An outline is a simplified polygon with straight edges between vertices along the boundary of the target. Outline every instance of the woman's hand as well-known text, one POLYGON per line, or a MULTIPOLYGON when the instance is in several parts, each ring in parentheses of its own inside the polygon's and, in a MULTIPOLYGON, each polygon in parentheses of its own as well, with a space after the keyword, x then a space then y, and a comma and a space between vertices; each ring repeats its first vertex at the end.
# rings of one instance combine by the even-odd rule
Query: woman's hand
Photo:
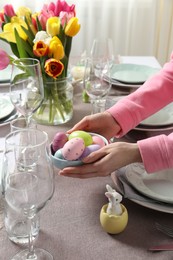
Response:
POLYGON ((72 128, 67 132, 70 133, 77 130, 83 130, 89 132, 97 133, 104 136, 107 140, 108 140, 114 136, 120 131, 120 127, 113 117, 112 117, 110 113, 106 112, 102 112, 104 113, 99 113, 85 117, 72 128))
POLYGON ((69 167, 64 169, 59 172, 59 176, 60 175, 71 177, 84 179, 85 178, 98 177, 102 177, 106 176, 110 174, 114 171, 118 169, 131 163, 138 162, 142 162, 141 156, 139 150, 138 145, 133 143, 120 142, 116 142, 105 146, 97 151, 92 153, 82 161, 86 163, 84 165, 76 167, 69 167))

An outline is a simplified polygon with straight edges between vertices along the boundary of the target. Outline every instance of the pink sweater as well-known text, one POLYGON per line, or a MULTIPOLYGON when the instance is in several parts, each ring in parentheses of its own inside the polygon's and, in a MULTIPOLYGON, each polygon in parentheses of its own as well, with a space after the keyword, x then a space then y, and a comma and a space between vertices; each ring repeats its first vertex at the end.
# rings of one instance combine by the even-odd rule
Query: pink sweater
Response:
MULTIPOLYGON (((173 53, 172 53, 170 62, 165 64, 162 70, 144 83, 140 88, 128 96, 124 98, 114 105, 114 106, 107 110, 114 117, 121 127, 121 131, 115 137, 120 137, 126 134, 130 130, 137 126, 140 122, 152 114, 156 112, 162 108, 169 103, 173 102, 173 53)), ((163 134, 153 137, 148 138, 137 142, 139 147, 143 162, 146 169, 149 173, 157 171, 168 168, 173 168, 173 132, 167 136, 163 134)))

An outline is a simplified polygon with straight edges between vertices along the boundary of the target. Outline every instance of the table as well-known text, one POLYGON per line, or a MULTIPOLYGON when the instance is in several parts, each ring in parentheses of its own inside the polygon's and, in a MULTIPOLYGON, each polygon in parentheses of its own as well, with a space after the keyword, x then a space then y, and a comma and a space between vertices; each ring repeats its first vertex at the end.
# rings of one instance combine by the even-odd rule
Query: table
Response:
MULTIPOLYGON (((110 235, 103 231, 99 221, 99 215, 102 206, 107 203, 107 199, 104 194, 106 190, 106 183, 114 187, 114 185, 110 176, 102 178, 100 177, 83 180, 64 177, 58 175, 58 170, 55 168, 55 192, 52 199, 40 213, 41 217, 40 221, 41 225, 39 237, 35 242, 35 246, 43 248, 51 252, 55 260, 96 260, 94 259, 105 260, 113 259, 122 260, 126 259, 144 260, 148 259, 167 260, 172 259, 172 252, 166 252, 152 253, 147 250, 149 246, 159 243, 165 243, 173 241, 155 229, 154 224, 156 222, 173 225, 172 214, 164 213, 143 207, 132 202, 124 198, 122 202, 128 210, 129 217, 129 221, 125 230, 121 233, 117 235, 110 235)), ((86 104, 82 102, 81 93, 76 92, 74 99, 74 115, 72 120, 64 125, 58 126, 52 126, 38 125, 38 128, 47 132, 50 142, 57 131, 65 131, 87 114, 89 114, 91 109, 90 104, 86 104)), ((5 260, 9 260, 17 251, 21 250, 21 246, 12 243, 8 238, 4 226, 0 231, 0 259, 5 260)), ((9 131, 9 125, 1 127, 0 136, 2 139, 9 131)))

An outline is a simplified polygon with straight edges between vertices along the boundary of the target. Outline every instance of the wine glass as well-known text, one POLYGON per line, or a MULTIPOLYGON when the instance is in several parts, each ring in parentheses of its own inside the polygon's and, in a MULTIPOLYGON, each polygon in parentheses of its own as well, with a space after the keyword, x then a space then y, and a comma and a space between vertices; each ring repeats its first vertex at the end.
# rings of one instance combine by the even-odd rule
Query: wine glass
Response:
POLYGON ((87 94, 90 98, 90 101, 92 105, 92 111, 91 113, 93 114, 105 111, 106 96, 107 96, 110 90, 112 85, 110 75, 112 64, 109 60, 105 60, 104 62, 100 62, 100 60, 92 59, 87 58, 89 59, 86 60, 85 68, 83 85, 85 90, 87 94))
POLYGON ((29 126, 30 119, 33 113, 38 109, 42 102, 44 97, 44 92, 42 76, 40 65, 39 61, 37 59, 29 58, 19 58, 21 59, 17 59, 12 62, 12 69, 10 85, 10 95, 11 101, 14 105, 17 110, 24 116, 26 120, 26 124, 29 126))
POLYGON ((114 60, 113 43, 112 39, 110 38, 101 37, 99 38, 95 38, 93 41, 93 43, 91 49, 91 53, 90 51, 91 58, 95 59, 99 60, 98 59, 102 60, 102 61, 107 59, 108 60, 113 62, 114 60))
POLYGON ((27 223, 26 227, 26 231, 28 231, 28 239, 29 245, 28 249, 23 250, 16 254, 12 259, 14 260, 18 259, 22 260, 31 259, 43 259, 52 260, 53 258, 51 254, 43 249, 39 248, 34 249, 33 240, 33 231, 35 223, 35 217, 52 197, 54 192, 54 174, 52 165, 48 153, 46 153, 48 145, 48 137, 46 133, 37 129, 28 128, 11 132, 6 137, 5 157, 6 161, 6 170, 4 180, 5 219, 6 217, 5 225, 8 220, 8 215, 10 211, 21 216, 22 214, 27 223))

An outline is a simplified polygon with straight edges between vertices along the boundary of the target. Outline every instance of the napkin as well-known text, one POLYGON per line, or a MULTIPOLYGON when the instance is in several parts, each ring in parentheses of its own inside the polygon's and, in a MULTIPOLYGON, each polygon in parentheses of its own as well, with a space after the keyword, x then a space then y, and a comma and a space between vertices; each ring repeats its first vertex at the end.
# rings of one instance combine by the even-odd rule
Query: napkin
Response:
POLYGON ((132 186, 127 179, 125 173, 126 167, 123 167, 116 171, 111 174, 112 179, 116 186, 117 191, 121 193, 122 194, 124 198, 133 199, 140 201, 143 201, 156 204, 156 203, 161 204, 166 204, 148 197, 144 195, 139 192, 134 188, 132 186))

